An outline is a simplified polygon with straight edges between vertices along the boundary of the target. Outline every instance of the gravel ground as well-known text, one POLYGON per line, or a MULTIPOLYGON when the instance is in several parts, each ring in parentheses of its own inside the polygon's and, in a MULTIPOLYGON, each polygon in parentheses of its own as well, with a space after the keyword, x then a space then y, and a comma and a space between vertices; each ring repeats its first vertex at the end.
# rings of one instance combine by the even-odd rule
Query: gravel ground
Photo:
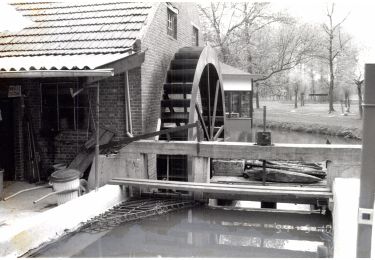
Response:
POLYGON ((334 104, 335 112, 328 114, 328 104, 305 103, 303 107, 294 108, 294 103, 289 102, 267 101, 261 101, 260 104, 261 108, 254 111, 254 125, 261 125, 263 121, 263 106, 267 106, 267 126, 271 128, 280 128, 303 132, 311 132, 323 134, 342 136, 349 138, 356 138, 360 139, 362 135, 362 121, 359 117, 357 104, 352 104, 350 112, 346 115, 343 115, 340 104, 334 104))

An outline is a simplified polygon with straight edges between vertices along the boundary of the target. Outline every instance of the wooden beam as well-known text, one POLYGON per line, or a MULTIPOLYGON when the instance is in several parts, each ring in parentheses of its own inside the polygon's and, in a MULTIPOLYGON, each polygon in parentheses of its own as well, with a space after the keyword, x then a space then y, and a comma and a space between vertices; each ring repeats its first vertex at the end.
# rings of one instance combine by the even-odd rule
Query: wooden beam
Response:
POLYGON ((213 139, 215 142, 217 139, 223 131, 224 129, 224 125, 222 125, 215 135, 213 139))
POLYGON ((329 160, 333 162, 340 162, 344 165, 359 165, 361 156, 361 145, 305 144, 274 144, 271 146, 258 146, 253 143, 241 142, 210 142, 204 141, 199 143, 199 152, 197 148, 198 143, 193 141, 173 141, 169 142, 163 141, 143 140, 128 145, 127 149, 135 153, 176 154, 183 154, 188 155, 214 158, 237 159, 253 159, 276 160, 320 161, 329 160))
POLYGON ((199 107, 197 103, 195 103, 195 109, 198 115, 199 120, 201 124, 204 134, 204 135, 209 142, 210 138, 207 128, 207 127, 204 121, 203 115, 201 113, 199 109, 199 107))
POLYGON ((102 69, 107 68, 113 68, 114 70, 114 74, 116 75, 130 70, 141 66, 145 59, 145 52, 141 52, 139 53, 135 53, 125 57, 123 59, 117 60, 112 62, 98 67, 98 68, 102 69))
POLYGON ((214 138, 214 130, 216 117, 217 107, 218 96, 220 84, 219 80, 217 80, 215 93, 214 102, 214 108, 212 120, 210 132, 210 137, 212 141, 214 138))

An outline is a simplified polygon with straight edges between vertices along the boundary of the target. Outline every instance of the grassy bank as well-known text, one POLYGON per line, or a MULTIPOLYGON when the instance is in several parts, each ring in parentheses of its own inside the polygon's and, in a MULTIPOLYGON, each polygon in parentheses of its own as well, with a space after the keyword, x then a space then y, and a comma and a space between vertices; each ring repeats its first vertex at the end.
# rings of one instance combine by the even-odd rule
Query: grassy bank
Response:
POLYGON ((326 135, 334 135, 349 138, 361 139, 362 135, 362 121, 359 117, 357 104, 353 104, 348 115, 342 115, 341 104, 335 104, 334 107, 336 111, 328 115, 328 104, 305 103, 303 107, 294 108, 294 103, 286 102, 268 101, 260 102, 261 109, 255 109, 254 114, 254 125, 258 126, 262 125, 263 119, 263 106, 267 106, 267 126, 271 128, 278 128, 302 132, 325 134, 326 135))

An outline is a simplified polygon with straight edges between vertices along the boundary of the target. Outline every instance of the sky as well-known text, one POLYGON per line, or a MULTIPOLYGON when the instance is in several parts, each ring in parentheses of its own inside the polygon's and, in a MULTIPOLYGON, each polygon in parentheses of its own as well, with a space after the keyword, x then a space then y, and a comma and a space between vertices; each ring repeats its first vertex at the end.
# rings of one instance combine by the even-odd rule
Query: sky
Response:
MULTIPOLYGON (((335 13, 337 14, 338 20, 340 20, 349 14, 343 25, 346 31, 353 35, 354 39, 361 49, 361 61, 364 63, 375 63, 375 33, 371 33, 371 25, 375 24, 374 20, 375 12, 375 0, 335 0, 335 13)), ((287 10, 291 15, 296 16, 307 22, 320 23, 326 20, 325 12, 326 8, 332 1, 326 0, 268 0, 276 10, 287 10)), ((24 26, 31 24, 29 20, 23 17, 12 8, 5 3, 8 1, 0 0, 0 32, 7 30, 11 32, 16 32, 24 26)))
MULTIPOLYGON (((375 24, 375 0, 342 0, 340 1, 335 1, 335 11, 337 19, 336 21, 340 22, 344 17, 348 16, 343 24, 344 29, 353 36, 357 44, 361 49, 361 61, 364 63, 375 63, 375 33, 371 32, 372 24, 375 24)), ((292 15, 298 17, 307 22, 316 23, 321 23, 327 20, 326 12, 327 4, 329 7, 332 1, 320 0, 269 0, 275 8, 280 10, 285 9, 292 15)))

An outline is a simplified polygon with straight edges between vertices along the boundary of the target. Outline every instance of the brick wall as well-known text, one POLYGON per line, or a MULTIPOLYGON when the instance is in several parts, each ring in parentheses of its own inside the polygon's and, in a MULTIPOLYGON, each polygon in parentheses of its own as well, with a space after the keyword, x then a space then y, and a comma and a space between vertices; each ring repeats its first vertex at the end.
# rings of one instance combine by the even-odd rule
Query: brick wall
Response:
MULTIPOLYGON (((74 159, 80 148, 93 133, 93 126, 94 122, 91 116, 88 129, 74 130, 64 130, 59 132, 56 136, 50 137, 41 134, 42 123, 41 112, 41 101, 42 95, 40 83, 70 82, 78 80, 74 78, 56 78, 54 79, 34 79, 12 80, 2 80, 0 86, 17 85, 21 85, 23 93, 26 95, 25 100, 26 110, 31 114, 33 127, 41 158, 42 176, 47 177, 53 164, 61 163, 68 164, 74 159)), ((125 74, 121 74, 100 81, 100 124, 115 131, 115 141, 125 136, 125 125, 124 94, 125 74)), ((26 144, 27 146, 26 126, 23 122, 24 116, 24 110, 22 106, 22 102, 20 98, 15 98, 13 102, 14 118, 13 129, 9 129, 14 132, 14 143, 15 173, 19 180, 23 176, 27 177, 29 173, 25 172, 26 168, 27 153, 26 144)), ((142 127, 140 74, 141 70, 139 68, 129 71, 129 79, 131 103, 133 127, 134 133, 138 134, 142 132, 142 127)), ((92 111, 95 119, 96 90, 94 87, 79 94, 90 96, 92 111)))
MULTIPOLYGON (((198 11, 195 3, 173 3, 172 5, 179 10, 177 17, 177 40, 167 34, 167 7, 166 3, 161 3, 156 10, 155 15, 142 41, 142 48, 147 50, 144 62, 142 66, 142 114, 144 115, 142 129, 146 132, 156 131, 157 121, 160 116, 160 101, 162 97, 163 85, 170 62, 179 48, 192 45, 192 37, 193 27, 192 23, 196 26, 200 27, 198 11)), ((156 155, 148 155, 148 169, 150 178, 156 179, 156 155)), ((199 30, 199 37, 200 45, 202 45, 202 34, 199 30)))
MULTIPOLYGON (((154 18, 149 27, 142 41, 142 48, 147 49, 145 61, 142 67, 142 112, 145 117, 143 121, 143 127, 144 131, 156 131, 157 120, 160 116, 160 102, 162 95, 163 85, 168 67, 172 58, 179 48, 192 45, 192 23, 197 26, 200 27, 197 5, 194 3, 172 3, 179 11, 177 18, 177 40, 167 35, 167 7, 166 3, 161 3, 156 11, 154 18)), ((201 31, 199 32, 200 45, 203 45, 201 31)))

